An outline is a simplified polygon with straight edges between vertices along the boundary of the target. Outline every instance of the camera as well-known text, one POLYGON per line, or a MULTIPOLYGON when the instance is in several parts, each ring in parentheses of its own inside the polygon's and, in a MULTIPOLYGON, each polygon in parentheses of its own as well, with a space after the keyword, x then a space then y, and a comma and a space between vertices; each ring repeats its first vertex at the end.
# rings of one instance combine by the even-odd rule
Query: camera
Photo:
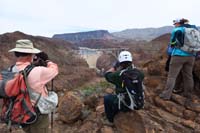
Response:
POLYGON ((33 64, 36 66, 42 66, 47 67, 47 60, 49 59, 47 54, 45 52, 41 52, 37 54, 36 53, 33 59, 33 64))

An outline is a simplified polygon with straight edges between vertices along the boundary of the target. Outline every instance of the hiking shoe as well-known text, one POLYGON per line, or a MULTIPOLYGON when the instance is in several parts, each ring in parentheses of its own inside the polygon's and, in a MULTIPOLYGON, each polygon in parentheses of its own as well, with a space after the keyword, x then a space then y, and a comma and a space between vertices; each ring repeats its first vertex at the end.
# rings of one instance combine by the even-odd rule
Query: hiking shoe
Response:
POLYGON ((177 89, 173 89, 173 93, 178 94, 182 93, 184 90, 181 88, 177 89))
POLYGON ((110 120, 106 120, 102 121, 103 124, 109 126, 114 126, 114 123, 109 121, 110 120))

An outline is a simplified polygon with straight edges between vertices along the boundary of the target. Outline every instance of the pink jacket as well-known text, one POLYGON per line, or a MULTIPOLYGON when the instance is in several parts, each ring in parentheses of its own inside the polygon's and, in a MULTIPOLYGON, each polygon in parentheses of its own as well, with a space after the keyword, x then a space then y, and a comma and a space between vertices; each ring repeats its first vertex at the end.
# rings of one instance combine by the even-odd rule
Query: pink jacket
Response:
MULTIPOLYGON (((47 67, 40 66, 34 67, 31 71, 28 76, 28 81, 30 86, 34 91, 40 93, 42 96, 46 97, 48 92, 46 87, 45 84, 46 84, 54 78, 58 73, 58 68, 57 64, 53 63, 54 62, 49 61, 47 65, 47 67)), ((22 62, 18 61, 17 63, 16 61, 16 66, 19 71, 24 69, 24 68, 30 64, 30 62, 22 62)))

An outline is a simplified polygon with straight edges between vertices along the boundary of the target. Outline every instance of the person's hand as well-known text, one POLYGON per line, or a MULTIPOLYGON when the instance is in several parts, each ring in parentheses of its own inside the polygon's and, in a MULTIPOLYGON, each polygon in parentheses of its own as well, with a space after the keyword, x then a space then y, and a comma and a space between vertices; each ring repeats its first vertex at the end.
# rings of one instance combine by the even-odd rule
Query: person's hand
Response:
POLYGON ((35 56, 33 60, 33 64, 37 66, 45 66, 46 68, 47 64, 47 63, 49 59, 48 55, 44 52, 39 52, 41 53, 35 54, 35 56))
POLYGON ((48 55, 44 52, 39 52, 41 53, 36 54, 36 56, 44 61, 49 60, 49 59, 48 55))
POLYGON ((113 67, 116 71, 117 69, 118 68, 120 67, 120 62, 119 61, 115 61, 117 62, 113 63, 113 67))

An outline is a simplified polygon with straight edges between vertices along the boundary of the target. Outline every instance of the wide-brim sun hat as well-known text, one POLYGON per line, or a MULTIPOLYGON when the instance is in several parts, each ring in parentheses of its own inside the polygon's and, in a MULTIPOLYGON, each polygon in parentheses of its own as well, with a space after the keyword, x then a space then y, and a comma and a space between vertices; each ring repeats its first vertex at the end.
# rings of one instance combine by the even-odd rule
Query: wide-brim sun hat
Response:
POLYGON ((30 53, 34 54, 42 52, 38 49, 36 48, 34 48, 33 44, 30 40, 26 39, 20 39, 22 40, 17 40, 16 43, 16 47, 8 51, 11 52, 15 52, 26 53, 30 53))

